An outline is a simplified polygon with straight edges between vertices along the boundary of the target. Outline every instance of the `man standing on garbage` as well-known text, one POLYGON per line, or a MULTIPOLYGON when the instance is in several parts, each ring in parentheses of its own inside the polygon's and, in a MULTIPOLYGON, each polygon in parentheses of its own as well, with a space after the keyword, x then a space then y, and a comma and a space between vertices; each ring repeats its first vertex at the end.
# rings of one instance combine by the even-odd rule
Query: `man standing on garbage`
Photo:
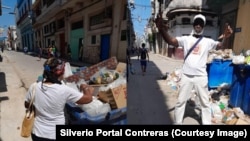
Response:
POLYGON ((223 34, 223 38, 222 42, 216 41, 210 38, 203 37, 203 33, 204 27, 206 23, 206 18, 202 14, 194 15, 193 24, 193 30, 189 36, 173 37, 169 35, 168 30, 168 25, 163 22, 161 15, 159 15, 155 21, 156 25, 158 28, 160 33, 164 39, 167 43, 176 47, 182 46, 184 50, 184 56, 189 55, 188 57, 185 57, 184 62, 182 69, 182 74, 180 82, 180 87, 179 91, 178 100, 175 107, 174 117, 175 119, 174 124, 182 124, 183 120, 187 101, 190 97, 192 88, 194 87, 200 100, 202 124, 207 125, 211 124, 211 111, 209 99, 208 88, 208 79, 206 69, 206 64, 209 50, 223 47, 225 41, 233 32, 230 26, 227 23, 223 34), (193 50, 188 53, 192 46, 194 46, 193 50))

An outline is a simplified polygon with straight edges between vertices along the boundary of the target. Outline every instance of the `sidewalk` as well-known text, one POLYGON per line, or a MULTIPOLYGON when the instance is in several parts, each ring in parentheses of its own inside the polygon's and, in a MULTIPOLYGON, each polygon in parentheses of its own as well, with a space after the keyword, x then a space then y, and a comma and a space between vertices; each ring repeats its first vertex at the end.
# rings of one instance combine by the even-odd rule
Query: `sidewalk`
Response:
POLYGON ((20 135, 20 129, 22 121, 22 117, 23 117, 25 113, 24 114, 25 109, 23 105, 24 93, 26 93, 26 89, 24 88, 22 83, 14 70, 13 66, 8 63, 8 58, 6 54, 2 53, 3 60, 0 64, 0 81, 1 79, 0 88, 1 88, 0 95, 0 141, 31 141, 31 138, 22 138, 20 135))

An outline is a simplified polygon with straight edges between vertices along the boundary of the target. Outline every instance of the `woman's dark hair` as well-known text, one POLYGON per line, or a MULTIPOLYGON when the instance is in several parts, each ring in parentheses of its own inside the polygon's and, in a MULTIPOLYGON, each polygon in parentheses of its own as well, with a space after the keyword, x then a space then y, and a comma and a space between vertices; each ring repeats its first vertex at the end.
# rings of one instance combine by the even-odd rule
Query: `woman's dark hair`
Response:
POLYGON ((58 79, 62 74, 63 76, 64 70, 64 62, 59 59, 52 57, 45 61, 45 62, 43 66, 44 68, 43 75, 43 79, 45 79, 45 82, 49 82, 54 83, 61 84, 61 80, 60 82, 58 79))

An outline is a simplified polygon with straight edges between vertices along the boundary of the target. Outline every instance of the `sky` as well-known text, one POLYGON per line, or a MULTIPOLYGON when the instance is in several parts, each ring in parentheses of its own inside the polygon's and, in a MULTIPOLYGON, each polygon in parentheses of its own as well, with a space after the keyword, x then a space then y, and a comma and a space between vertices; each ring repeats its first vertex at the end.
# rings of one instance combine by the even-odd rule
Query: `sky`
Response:
POLYGON ((132 18, 134 26, 134 29, 138 36, 139 34, 140 38, 144 33, 144 29, 147 23, 147 22, 151 15, 151 1, 149 0, 133 0, 134 2, 134 7, 136 8, 132 9, 131 8, 132 14, 132 18))
POLYGON ((15 0, 1 0, 2 2, 2 15, 0 17, 0 28, 4 28, 5 30, 0 36, 5 36, 6 34, 6 28, 7 28, 11 25, 16 25, 15 20, 15 16, 8 13, 10 12, 14 12, 14 9, 16 5, 17 1, 15 0), (8 7, 6 8, 3 7, 8 7))

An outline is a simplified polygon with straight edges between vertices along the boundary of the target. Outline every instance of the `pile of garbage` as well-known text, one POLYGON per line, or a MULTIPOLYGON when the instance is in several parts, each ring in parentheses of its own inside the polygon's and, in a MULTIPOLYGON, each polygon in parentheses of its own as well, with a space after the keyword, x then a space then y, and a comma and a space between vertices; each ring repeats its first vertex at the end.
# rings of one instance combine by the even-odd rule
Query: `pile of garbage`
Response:
POLYGON ((80 91, 80 84, 87 84, 95 88, 93 95, 93 99, 91 103, 87 104, 79 105, 75 104, 75 105, 91 116, 96 116, 106 114, 112 110, 126 107, 126 96, 121 96, 118 100, 117 95, 126 95, 126 91, 123 90, 126 88, 126 79, 125 70, 126 66, 125 63, 118 62, 114 56, 108 59, 88 67, 84 67, 84 69, 78 69, 79 71, 72 73, 69 64, 65 66, 65 70, 64 83, 68 86, 80 91), (120 99, 121 97, 124 99, 120 99))
POLYGON ((215 89, 210 90, 209 93, 211 101, 212 120, 213 123, 216 124, 237 125, 244 124, 250 124, 250 116, 245 114, 243 111, 240 107, 233 107, 229 104, 230 92, 230 85, 225 83, 224 83, 215 89))
POLYGON ((169 73, 166 74, 166 77, 164 77, 168 85, 171 86, 172 89, 178 91, 179 89, 179 82, 181 78, 181 68, 176 68, 173 72, 169 73))
POLYGON ((234 56, 232 49, 223 49, 217 50, 213 49, 215 50, 211 50, 209 53, 207 61, 208 64, 212 62, 213 62, 214 59, 231 60, 235 57, 234 56))
MULTIPOLYGON (((235 125, 250 124, 250 116, 245 114, 241 108, 239 107, 232 107, 229 103, 230 94, 230 90, 231 86, 230 85, 226 83, 222 83, 221 85, 214 89, 210 89, 209 92, 210 100, 211 104, 212 118, 212 123, 215 124, 235 125)), ((180 68, 176 68, 173 72, 169 73, 167 73, 167 76, 165 80, 168 85, 175 91, 179 91, 179 85, 181 73, 181 69, 180 68)), ((196 92, 193 88, 192 92, 192 97, 188 100, 192 102, 194 107, 199 108, 199 100, 196 92)))
POLYGON ((244 51, 242 51, 239 55, 235 55, 233 51, 231 50, 233 49, 222 49, 218 50, 211 50, 209 53, 209 54, 207 62, 208 64, 212 62, 213 62, 214 59, 228 60, 232 60, 232 63, 235 64, 240 65, 238 64, 250 65, 250 50, 244 51))
POLYGON ((92 76, 91 76, 89 84, 108 84, 118 79, 119 78, 119 74, 118 72, 114 70, 110 70, 105 67, 102 68, 96 73, 92 76))

